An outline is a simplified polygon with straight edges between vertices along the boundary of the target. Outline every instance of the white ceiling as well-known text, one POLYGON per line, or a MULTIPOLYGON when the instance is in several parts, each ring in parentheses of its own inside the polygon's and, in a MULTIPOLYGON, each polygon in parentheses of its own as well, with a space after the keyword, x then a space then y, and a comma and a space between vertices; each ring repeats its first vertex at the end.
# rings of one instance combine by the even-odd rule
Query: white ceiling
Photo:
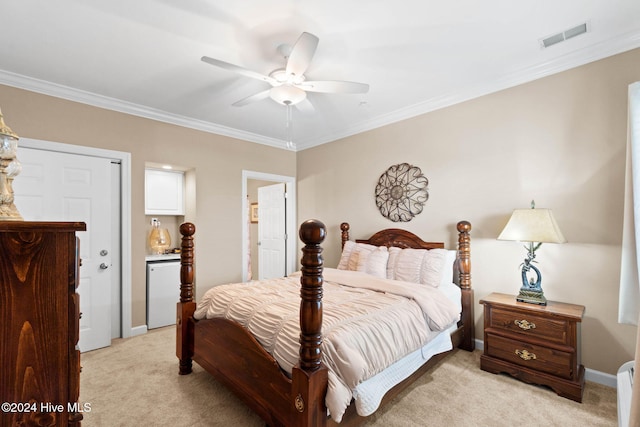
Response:
POLYGON ((237 108, 230 104, 271 87, 265 83, 201 62, 200 57, 206 55, 265 74, 286 64, 276 48, 283 43, 294 44, 303 30, 315 34, 321 40, 305 77, 314 80, 343 80, 369 83, 370 91, 365 94, 308 94, 316 112, 293 111, 294 142, 299 150, 388 124, 580 65, 640 46, 640 0, 458 0, 454 1, 430 0, 135 0, 0 0, 0 83, 154 119, 278 147, 286 147, 286 107, 268 99, 237 108), (543 50, 539 40, 587 21, 589 32, 543 50))

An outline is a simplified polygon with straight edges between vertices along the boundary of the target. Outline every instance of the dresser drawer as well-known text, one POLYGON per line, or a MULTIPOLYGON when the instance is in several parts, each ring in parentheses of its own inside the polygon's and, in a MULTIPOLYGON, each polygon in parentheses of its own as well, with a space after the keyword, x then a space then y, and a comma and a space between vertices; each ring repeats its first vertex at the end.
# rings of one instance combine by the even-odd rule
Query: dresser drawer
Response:
POLYGON ((561 344, 569 345, 570 329, 570 323, 562 319, 556 319, 533 314, 522 311, 511 310, 498 307, 490 307, 488 323, 490 327, 512 332, 529 337, 537 337, 546 341, 561 344))
POLYGON ((512 363, 538 371, 548 373, 558 377, 569 379, 573 379, 574 371, 572 363, 574 354, 570 352, 565 352, 504 337, 498 335, 486 334, 485 350, 485 354, 512 363))

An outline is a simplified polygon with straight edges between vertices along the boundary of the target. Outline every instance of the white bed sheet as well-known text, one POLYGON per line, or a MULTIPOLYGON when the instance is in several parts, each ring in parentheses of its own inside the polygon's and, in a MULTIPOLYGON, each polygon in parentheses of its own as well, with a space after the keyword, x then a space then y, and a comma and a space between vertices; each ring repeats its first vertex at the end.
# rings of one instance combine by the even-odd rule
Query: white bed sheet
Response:
MULTIPOLYGON (((353 391, 354 400, 358 414, 362 416, 369 416, 377 410, 384 395, 392 388, 404 380, 434 356, 452 349, 451 333, 457 329, 456 324, 441 332, 424 346, 406 356, 373 377, 359 384, 353 391)), ((462 307, 461 300, 461 289, 456 285, 452 283, 438 287, 461 311, 462 307)))
POLYGON ((407 378, 418 369, 432 357, 436 355, 453 349, 450 333, 456 329, 455 325, 449 329, 442 332, 435 338, 421 349, 417 350, 403 358, 375 376, 359 384, 353 391, 354 399, 358 414, 362 416, 368 416, 375 412, 378 408, 384 395, 393 387, 407 378))

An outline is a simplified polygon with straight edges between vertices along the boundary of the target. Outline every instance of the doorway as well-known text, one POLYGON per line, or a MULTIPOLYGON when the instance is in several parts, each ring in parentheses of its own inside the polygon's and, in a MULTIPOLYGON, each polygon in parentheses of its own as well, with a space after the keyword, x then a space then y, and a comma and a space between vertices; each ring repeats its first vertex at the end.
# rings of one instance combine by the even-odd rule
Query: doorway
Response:
POLYGON ((250 229, 249 202, 247 196, 250 185, 250 181, 262 181, 267 185, 278 183, 284 183, 286 190, 285 230, 286 230, 286 259, 285 274, 290 274, 296 270, 297 264, 296 258, 297 238, 296 201, 296 186, 295 177, 284 176, 252 171, 243 170, 242 175, 242 280, 247 281, 250 276, 249 270, 250 260, 254 260, 258 259, 258 251, 251 248, 250 229))
MULTIPOLYGON (((79 271, 80 276, 77 291, 80 296, 79 308, 83 314, 80 319, 80 337, 78 345, 83 352, 111 345, 111 306, 103 302, 111 300, 112 272, 114 265, 119 271, 119 259, 112 259, 112 198, 103 196, 115 192, 119 195, 119 187, 113 189, 111 175, 113 170, 111 159, 35 149, 20 146, 16 154, 23 167, 15 186, 15 201, 24 219, 28 221, 80 221, 86 223, 86 230, 75 233, 79 241, 79 256, 82 261, 79 271)), ((119 164, 116 171, 119 175, 119 164)))
MULTIPOLYGON (((115 201, 116 195, 112 194, 112 206, 117 206, 117 211, 118 218, 112 218, 112 246, 111 259, 114 264, 119 264, 119 271, 112 271, 111 294, 119 296, 119 303, 112 302, 112 318, 117 315, 117 322, 113 322, 111 327, 119 330, 113 331, 112 338, 118 336, 125 338, 135 335, 131 326, 131 203, 131 157, 130 153, 45 141, 25 138, 21 138, 18 147, 84 156, 88 158, 103 158, 118 163, 119 176, 112 182, 112 186, 117 186, 119 195, 115 201), (119 222, 119 226, 114 225, 119 222)), ((19 174, 15 181, 17 182, 21 179, 19 174)))

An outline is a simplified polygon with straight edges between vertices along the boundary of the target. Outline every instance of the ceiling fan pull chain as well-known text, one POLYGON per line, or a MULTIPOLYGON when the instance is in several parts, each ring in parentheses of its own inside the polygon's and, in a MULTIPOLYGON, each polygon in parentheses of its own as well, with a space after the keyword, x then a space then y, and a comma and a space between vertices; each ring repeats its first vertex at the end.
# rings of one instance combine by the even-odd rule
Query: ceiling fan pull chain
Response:
POLYGON ((289 100, 289 102, 285 102, 286 108, 286 129, 287 135, 286 133, 287 145, 286 143, 287 148, 292 150, 296 147, 293 141, 293 127, 292 108, 292 104, 289 100))

